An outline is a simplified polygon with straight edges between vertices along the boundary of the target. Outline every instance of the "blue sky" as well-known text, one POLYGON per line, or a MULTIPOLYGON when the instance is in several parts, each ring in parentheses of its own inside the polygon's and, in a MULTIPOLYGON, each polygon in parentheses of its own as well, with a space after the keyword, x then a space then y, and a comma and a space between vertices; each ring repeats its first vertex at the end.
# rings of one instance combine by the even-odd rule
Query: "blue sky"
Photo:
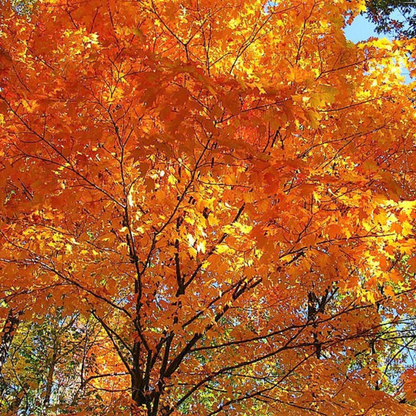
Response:
POLYGON ((370 37, 379 36, 374 30, 374 25, 365 19, 367 18, 361 15, 355 19, 351 25, 345 28, 345 34, 348 39, 354 42, 358 42, 361 41, 366 40, 370 37))
MULTIPOLYGON (((375 26, 370 22, 362 15, 359 15, 353 22, 352 24, 346 27, 344 31, 347 38, 348 39, 354 42, 364 41, 371 37, 385 37, 389 39, 393 39, 390 35, 382 34, 378 35, 374 30, 375 26)), ((402 73, 406 78, 405 82, 408 83, 412 81, 409 76, 407 70, 403 70, 402 73)))

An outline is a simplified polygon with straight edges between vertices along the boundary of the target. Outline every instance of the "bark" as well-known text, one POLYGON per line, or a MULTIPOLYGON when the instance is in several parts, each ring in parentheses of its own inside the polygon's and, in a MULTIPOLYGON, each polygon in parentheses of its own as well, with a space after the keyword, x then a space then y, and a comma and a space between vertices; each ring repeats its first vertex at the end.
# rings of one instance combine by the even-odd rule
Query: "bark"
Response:
POLYGON ((4 324, 1 337, 0 348, 0 374, 2 374, 3 367, 7 361, 9 353, 10 347, 19 324, 20 320, 20 313, 15 312, 13 309, 10 309, 8 315, 4 324))
POLYGON ((43 405, 46 410, 49 407, 52 389, 55 370, 55 368, 58 356, 58 349, 55 345, 54 347, 53 354, 50 365, 49 366, 46 384, 46 387, 44 401, 43 405))

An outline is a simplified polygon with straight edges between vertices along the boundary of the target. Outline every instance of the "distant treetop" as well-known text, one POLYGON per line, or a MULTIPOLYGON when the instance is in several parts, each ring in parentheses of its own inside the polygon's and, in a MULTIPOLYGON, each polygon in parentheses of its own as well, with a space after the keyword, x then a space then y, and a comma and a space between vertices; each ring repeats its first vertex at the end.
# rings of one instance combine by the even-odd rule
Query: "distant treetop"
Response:
POLYGON ((394 0, 367 0, 367 18, 376 25, 376 32, 390 34, 397 38, 405 37, 410 38, 416 36, 416 1, 394 0))

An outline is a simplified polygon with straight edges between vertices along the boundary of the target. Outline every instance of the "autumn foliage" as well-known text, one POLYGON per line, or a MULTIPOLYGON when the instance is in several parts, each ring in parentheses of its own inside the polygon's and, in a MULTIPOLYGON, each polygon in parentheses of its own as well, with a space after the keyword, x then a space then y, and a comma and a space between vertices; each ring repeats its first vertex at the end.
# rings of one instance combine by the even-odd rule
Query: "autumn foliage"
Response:
POLYGON ((416 368, 413 362, 416 254, 415 114, 413 84, 405 84, 401 71, 414 71, 414 40, 391 41, 374 39, 356 45, 344 39, 343 26, 363 9, 363 1, 287 0, 273 2, 254 0, 87 0, 38 1, 28 16, 6 2, 0 5, 0 321, 0 410, 4 414, 196 415, 402 415, 415 413, 416 368))

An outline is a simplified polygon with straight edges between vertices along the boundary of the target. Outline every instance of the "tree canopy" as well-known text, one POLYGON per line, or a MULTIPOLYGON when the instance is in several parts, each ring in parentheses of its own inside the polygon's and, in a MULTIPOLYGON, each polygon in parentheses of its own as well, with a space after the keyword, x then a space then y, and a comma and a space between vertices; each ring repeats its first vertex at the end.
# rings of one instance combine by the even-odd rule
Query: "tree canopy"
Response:
POLYGON ((372 23, 376 24, 376 31, 379 33, 386 33, 398 37, 416 37, 416 2, 412 1, 398 0, 367 0, 367 8, 366 15, 372 23))
POLYGON ((415 108, 411 100, 412 84, 405 84, 400 70, 404 66, 414 74, 414 41, 380 39, 354 45, 345 39, 343 26, 366 7, 362 0, 284 0, 277 2, 254 0, 183 0, 104 1, 40 0, 28 17, 2 2, 0 6, 0 313, 3 330, 0 340, 0 402, 2 414, 201 415, 355 415, 414 414, 416 371, 414 364, 416 263, 415 108))

